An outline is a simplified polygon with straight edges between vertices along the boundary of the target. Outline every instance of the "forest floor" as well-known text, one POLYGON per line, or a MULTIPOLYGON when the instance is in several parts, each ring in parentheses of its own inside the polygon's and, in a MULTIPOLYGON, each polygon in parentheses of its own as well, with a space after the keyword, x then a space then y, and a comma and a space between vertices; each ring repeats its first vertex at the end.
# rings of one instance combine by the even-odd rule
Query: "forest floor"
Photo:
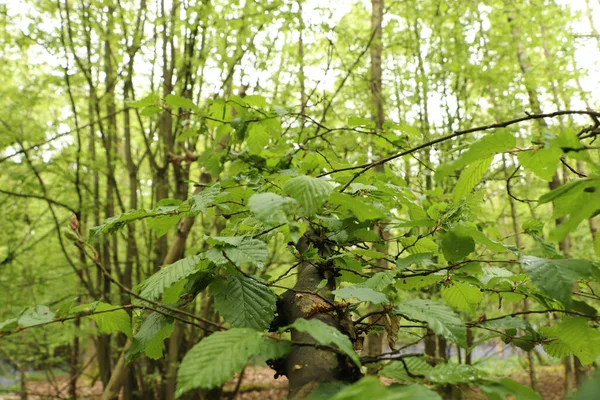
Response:
MULTIPOLYGON (((273 371, 267 368, 248 368, 245 372, 238 391, 237 400, 281 400, 287 395, 287 380, 284 376, 274 380, 273 371)), ((563 390, 564 373, 561 365, 553 366, 538 366, 537 370, 539 390, 543 400, 563 400, 563 390)), ((64 388, 67 378, 58 378, 55 385, 40 381, 32 381, 27 384, 29 400, 43 400, 67 398, 64 391, 57 396, 57 389, 64 388)), ((81 399, 100 399, 101 387, 99 382, 92 386, 81 381, 79 394, 81 399)), ((238 375, 233 380, 227 383, 224 388, 225 393, 223 398, 228 398, 235 390, 238 380, 238 375)), ((484 395, 476 392, 464 392, 463 398, 470 400, 486 399, 484 395)), ((526 373, 509 376, 522 384, 529 385, 529 378, 526 373)), ((0 400, 19 400, 19 394, 0 394, 0 400)))

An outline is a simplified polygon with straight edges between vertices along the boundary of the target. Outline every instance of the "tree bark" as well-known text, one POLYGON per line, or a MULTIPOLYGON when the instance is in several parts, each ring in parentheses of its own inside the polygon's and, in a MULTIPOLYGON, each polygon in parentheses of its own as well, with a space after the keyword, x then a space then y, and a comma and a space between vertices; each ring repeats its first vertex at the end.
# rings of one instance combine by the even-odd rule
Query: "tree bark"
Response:
MULTIPOLYGON (((319 384, 338 381, 349 382, 356 381, 360 376, 360 371, 333 351, 315 346, 306 346, 292 345, 292 349, 287 356, 284 369, 289 381, 289 399, 297 399, 305 397, 316 388, 319 384)), ((310 319, 314 318, 341 330, 338 319, 331 313, 313 313, 312 311, 327 303, 324 299, 333 303, 334 296, 330 292, 335 289, 335 278, 324 269, 319 270, 313 265, 309 263, 303 263, 298 268, 297 281, 293 289, 286 291, 282 296, 278 306, 278 311, 284 325, 292 324, 298 318, 310 319), (317 292, 318 286, 323 279, 327 279, 327 284, 317 292), (313 295, 305 292, 318 293, 313 295)), ((301 254, 308 249, 311 242, 320 249, 320 256, 326 258, 330 252, 318 236, 311 232, 307 232, 295 246, 301 254)), ((300 342, 310 344, 317 344, 316 340, 306 333, 293 330, 291 336, 292 342, 300 342)))

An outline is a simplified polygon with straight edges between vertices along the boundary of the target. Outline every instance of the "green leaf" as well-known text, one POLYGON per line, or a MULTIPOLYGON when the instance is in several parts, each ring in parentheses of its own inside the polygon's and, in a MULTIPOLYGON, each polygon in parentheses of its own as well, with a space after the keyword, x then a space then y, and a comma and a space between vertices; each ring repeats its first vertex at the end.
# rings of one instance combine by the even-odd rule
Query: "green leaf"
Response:
POLYGON ((519 329, 527 331, 531 330, 531 327, 528 322, 520 318, 510 317, 506 317, 501 319, 495 320, 487 321, 482 325, 488 328, 496 330, 503 329, 519 329))
POLYGON ((90 229, 90 237, 105 233, 112 233, 117 231, 127 224, 139 220, 149 218, 156 218, 160 219, 152 224, 154 227, 159 229, 159 233, 165 233, 165 229, 169 229, 178 219, 168 218, 175 216, 179 218, 184 214, 195 215, 206 212, 208 206, 213 204, 221 189, 219 185, 216 184, 193 195, 187 200, 183 202, 168 199, 162 200, 158 203, 156 208, 150 211, 142 210, 132 210, 122 214, 115 216, 106 219, 103 224, 90 229))
POLYGON ((156 115, 162 112, 163 108, 159 106, 149 106, 144 108, 143 108, 141 112, 140 113, 141 116, 143 116, 147 117, 156 115))
POLYGON ((268 337, 263 337, 261 340, 259 349, 257 353, 263 361, 264 360, 275 359, 280 358, 287 354, 291 349, 291 342, 287 340, 278 340, 268 337))
POLYGON ((376 377, 370 376, 366 376, 351 385, 347 386, 338 392, 331 400, 364 400, 365 398, 380 399, 384 400, 392 398, 387 396, 389 396, 388 390, 376 377))
POLYGON ((17 319, 18 325, 22 327, 28 327, 43 324, 50 322, 54 319, 55 314, 46 306, 42 305, 37 305, 34 307, 28 307, 21 313, 17 319))
POLYGON ((174 227, 184 216, 182 213, 177 215, 170 215, 158 216, 146 219, 147 226, 154 231, 157 237, 161 237, 168 233, 170 229, 174 227))
POLYGON ((18 324, 17 318, 11 318, 0 323, 0 333, 7 333, 11 331, 16 328, 17 328, 18 324))
POLYGON ((562 151, 559 148, 553 147, 530 151, 523 151, 518 153, 517 157, 520 163, 524 168, 529 170, 542 179, 548 182, 551 181, 556 169, 558 163, 562 155, 562 151))
POLYGON ((90 229, 90 236, 93 236, 105 233, 110 233, 114 232, 118 230, 127 224, 134 221, 149 217, 152 214, 144 210, 132 210, 125 213, 115 216, 107 218, 102 225, 97 226, 90 229))
POLYGON ((329 197, 332 191, 332 186, 326 181, 321 179, 308 176, 299 176, 286 181, 283 187, 284 192, 296 200, 303 208, 305 216, 312 216, 319 210, 329 197))
POLYGON ((487 158, 497 153, 500 153, 513 148, 516 146, 516 140, 510 132, 504 131, 499 131, 492 134, 487 135, 471 145, 457 160, 449 164, 439 167, 436 173, 437 177, 443 177, 474 162, 475 161, 487 158))
POLYGON ((483 378, 484 376, 482 372, 473 366, 461 364, 442 363, 435 366, 428 375, 428 379, 432 382, 440 384, 450 384, 454 385, 466 383, 472 383, 483 378))
POLYGON ((411 384, 409 385, 396 385, 390 386, 388 390, 390 393, 387 398, 389 400, 403 399, 410 400, 416 399, 423 400, 442 400, 442 398, 439 394, 432 390, 422 385, 416 384, 411 384))
POLYGON ((155 105, 158 106, 160 102, 160 101, 159 97, 155 94, 151 94, 139 100, 126 100, 127 106, 135 108, 142 108, 155 105))
POLYGON ((361 285, 365 287, 365 288, 369 288, 377 292, 383 291, 385 289, 394 282, 394 278, 397 272, 393 271, 383 271, 381 272, 377 272, 361 285))
POLYGON ((357 197, 354 197, 346 193, 333 192, 329 198, 329 202, 334 205, 338 205, 342 207, 342 209, 347 210, 353 213, 359 221, 375 220, 384 217, 384 214, 378 209, 357 197))
POLYGON ((444 256, 449 262, 457 262, 462 260, 472 252, 475 250, 475 243, 472 237, 468 236, 460 235, 452 230, 445 233, 442 238, 441 245, 444 256))
POLYGON ((215 308, 224 319, 234 327, 245 328, 252 328, 258 330, 264 330, 268 329, 275 314, 277 297, 266 285, 255 280, 239 274, 230 274, 224 279, 217 279, 211 286, 211 290, 215 297, 215 308))
POLYGON ((370 302, 373 304, 382 304, 389 303, 389 301, 383 293, 377 292, 372 289, 367 287, 351 286, 346 287, 331 292, 338 297, 343 299, 354 298, 358 299, 361 302, 370 302))
POLYGON ((456 343, 462 347, 466 347, 466 327, 455 312, 448 307, 444 305, 431 300, 419 299, 404 300, 396 306, 396 313, 405 315, 413 319, 426 322, 431 330, 451 341, 456 343))
POLYGON ((433 258, 433 253, 416 253, 418 254, 413 254, 401 259, 396 260, 396 264, 397 268, 401 270, 407 268, 413 264, 417 264, 426 267, 434 265, 432 258, 433 258))
POLYGON ((523 400, 542 400, 541 396, 537 393, 533 391, 531 387, 520 384, 509 378, 505 378, 497 382, 491 382, 480 386, 481 391, 487 395, 489 400, 506 400, 510 396, 516 399, 523 400))
POLYGON ((408 357, 404 359, 404 364, 400 361, 392 361, 384 366, 379 373, 382 376, 402 382, 412 381, 415 379, 408 375, 407 370, 411 375, 416 376, 420 375, 425 376, 434 369, 431 365, 427 363, 423 357, 408 357))
POLYGON ((187 201, 190 206, 190 213, 193 215, 197 215, 201 213, 205 213, 210 205, 214 204, 217 196, 221 191, 220 185, 218 184, 212 185, 214 186, 207 187, 203 190, 197 193, 192 195, 187 201))
POLYGON ((577 280, 589 278, 591 272, 591 263, 587 261, 574 259, 564 260, 552 260, 540 258, 532 256, 521 256, 520 261, 521 265, 524 270, 531 279, 533 283, 549 296, 565 304, 569 304, 571 300, 571 294, 573 285, 577 280))
POLYGON ((119 307, 104 303, 100 301, 93 312, 109 311, 96 314, 91 315, 91 317, 96 323, 100 332, 107 333, 111 333, 117 331, 122 332, 130 338, 132 337, 132 330, 130 317, 125 310, 119 308, 119 307), (108 310, 114 310, 113 312, 108 310))
POLYGON ((159 313, 153 312, 147 316, 134 336, 132 342, 131 348, 125 352, 125 361, 129 363, 134 360, 137 356, 143 352, 151 359, 160 359, 163 355, 163 341, 172 334, 174 326, 173 320, 159 313))
POLYGON ((431 253, 438 254, 438 248, 437 244, 430 239, 426 237, 408 236, 410 237, 402 237, 400 240, 401 245, 406 249, 409 254, 431 253))
POLYGON ((261 152, 269 142, 270 136, 265 126, 259 122, 254 122, 249 125, 248 132, 248 136, 246 140, 249 149, 251 154, 260 154, 261 152))
POLYGON ((446 286, 442 287, 441 292, 442 296, 448 305, 463 311, 473 312, 478 304, 483 300, 483 295, 479 289, 467 283, 452 281, 446 286))
POLYGON ((490 167, 493 157, 490 157, 475 161, 465 168, 462 172, 454 189, 454 195, 453 199, 454 203, 457 203, 469 194, 474 187, 478 184, 490 167))
POLYGON ((439 274, 433 274, 422 276, 406 277, 396 280, 395 287, 402 291, 403 290, 413 290, 437 284, 446 278, 445 272, 443 275, 439 274))
POLYGON ((547 337, 542 343, 545 350, 551 355, 557 357, 561 357, 568 354, 572 354, 578 357, 582 364, 585 365, 592 363, 600 354, 600 333, 597 328, 591 327, 587 319, 583 318, 566 318, 557 326, 550 328, 540 329, 540 334, 547 337))
POLYGON ((208 262, 204 260, 202 255, 196 255, 184 258, 172 264, 164 266, 156 273, 148 278, 141 286, 141 290, 140 295, 145 298, 152 300, 157 300, 161 297, 165 290, 174 284, 186 278, 198 270, 205 269, 209 266, 208 262))
POLYGON ((248 201, 248 207, 258 220, 262 222, 274 224, 281 224, 287 222, 286 212, 292 210, 294 205, 298 203, 294 199, 287 197, 283 197, 273 193, 260 193, 250 197, 248 201))
POLYGON ((372 185, 368 185, 360 183, 351 183, 349 187, 350 191, 350 193, 355 194, 359 192, 369 192, 377 191, 377 187, 376 187, 372 185))
POLYGON ((472 237, 475 241, 485 246, 489 249, 495 252, 507 252, 508 250, 502 243, 494 241, 490 239, 473 224, 459 227, 453 229, 453 231, 460 235, 464 236, 468 236, 472 237))
POLYGON ((298 331, 308 333, 318 342, 322 345, 328 345, 332 344, 338 347, 343 352, 359 367, 362 367, 358 356, 354 350, 351 342, 348 336, 345 335, 335 328, 317 319, 305 320, 307 319, 299 318, 292 324, 287 327, 292 328, 298 331))
POLYGON ((268 250, 265 242, 247 237, 245 237, 243 241, 237 247, 229 248, 228 247, 224 248, 225 252, 231 260, 239 266, 239 265, 247 262, 260 268, 262 268, 266 262, 268 257, 268 250))
POLYGON ((543 195, 538 199, 538 203, 541 204, 547 203, 554 200, 558 198, 569 194, 573 192, 579 192, 590 187, 594 187, 597 183, 597 179, 593 179, 582 179, 574 180, 551 191, 543 195))
POLYGON ((322 383, 315 389, 310 393, 308 397, 304 398, 304 400, 328 400, 332 399, 335 395, 348 385, 347 383, 336 381, 331 382, 322 383))
POLYGON ((234 328, 227 331, 216 332, 205 338, 188 352, 183 359, 178 370, 176 395, 177 399, 190 389, 201 388, 209 389, 218 386, 232 378, 235 373, 242 370, 250 358, 258 352, 262 338, 261 334, 251 329, 234 328))
POLYGON ((199 108, 194 104, 192 100, 179 96, 170 94, 165 97, 165 103, 173 109, 185 108, 195 110, 199 108))

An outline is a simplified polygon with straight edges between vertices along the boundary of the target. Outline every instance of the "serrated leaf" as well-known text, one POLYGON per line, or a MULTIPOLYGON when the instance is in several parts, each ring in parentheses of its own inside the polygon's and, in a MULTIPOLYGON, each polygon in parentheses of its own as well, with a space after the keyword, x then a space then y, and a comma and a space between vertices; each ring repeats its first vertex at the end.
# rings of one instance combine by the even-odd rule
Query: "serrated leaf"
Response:
POLYGON ((439 394, 432 390, 422 385, 418 384, 411 384, 407 385, 400 385, 390 386, 387 390, 391 393, 385 398, 388 400, 394 400, 398 399, 407 400, 419 399, 420 400, 442 400, 442 398, 439 394))
POLYGON ((276 224, 281 224, 287 222, 286 214, 286 210, 290 209, 297 203, 293 198, 285 197, 272 193, 260 193, 250 197, 248 201, 248 206, 257 219, 262 222, 276 224))
POLYGON ((528 331, 531 330, 530 324, 526 321, 520 318, 510 317, 506 317, 501 319, 495 320, 487 321, 482 325, 488 328, 497 330, 502 329, 519 329, 528 331))
POLYGON ((425 267, 429 266, 434 265, 432 258, 433 258, 433 253, 416 253, 418 254, 413 254, 401 259, 396 260, 396 266, 401 270, 406 268, 413 264, 418 264, 425 267))
POLYGON ((159 97, 155 94, 151 94, 139 100, 126 100, 127 106, 135 108, 141 108, 159 104, 159 97))
POLYGON ((158 229, 162 234, 164 229, 168 230, 174 220, 166 217, 182 215, 183 214, 196 215, 202 212, 206 212, 208 206, 212 204, 221 190, 219 185, 216 184, 194 195, 184 202, 167 199, 158 203, 156 208, 149 211, 141 209, 139 210, 132 210, 119 215, 107 218, 102 225, 97 226, 90 229, 90 237, 105 233, 111 233, 117 231, 127 224, 139 220, 149 218, 157 218, 160 220, 154 223, 158 229), (168 224, 165 228, 164 224, 168 224))
POLYGON ((179 96, 170 94, 165 97, 165 103, 173 109, 185 108, 194 110, 198 108, 192 100, 179 96))
POLYGON ((261 152, 269 142, 270 136, 265 127, 260 122, 254 122, 249 125, 248 131, 248 135, 246 139, 247 144, 251 154, 260 154, 261 152))
POLYGON ((207 243, 214 245, 214 248, 205 253, 207 258, 213 262, 220 265, 228 263, 230 259, 238 268, 241 264, 250 263, 262 269, 268 257, 268 250, 266 244, 260 240, 251 238, 250 236, 233 236, 231 237, 207 237, 207 243), (225 252, 226 257, 222 254, 225 252))
POLYGON ((457 203, 469 194, 474 187, 479 183, 489 168, 494 157, 489 157, 487 158, 475 161, 469 165, 462 171, 454 190, 454 194, 453 199, 454 203, 457 203))
POLYGON ((556 170, 557 165, 562 155, 562 151, 559 148, 551 147, 532 151, 523 151, 518 153, 517 157, 520 164, 526 169, 531 171, 536 175, 547 182, 551 181, 556 170))
POLYGON ((217 280, 211 285, 211 289, 214 295, 216 309, 223 318, 234 327, 239 328, 252 328, 258 330, 264 330, 268 328, 275 315, 277 297, 269 288, 255 280, 238 274, 229 274, 226 279, 217 280))
POLYGON ((410 236, 408 237, 401 237, 400 242, 405 249, 406 247, 408 254, 433 253, 438 253, 438 245, 429 238, 425 237, 410 236))
POLYGON ((385 289, 394 282, 394 278, 397 272, 393 271, 383 271, 381 272, 377 272, 361 285, 365 287, 365 288, 369 288, 377 292, 383 291, 385 289))
POLYGON ((466 328, 464 324, 453 310, 446 306, 431 300, 419 299, 406 300, 396 305, 395 311, 399 314, 405 315, 412 319, 426 322, 431 330, 451 341, 456 343, 462 347, 466 347, 466 328))
POLYGON ((201 191, 197 193, 192 195, 187 201, 190 206, 190 214, 195 215, 207 212, 207 207, 213 204, 218 194, 220 193, 221 189, 219 184, 215 184, 215 185, 208 187, 201 191))
POLYGON ((442 363, 435 366, 428 374, 428 379, 432 382, 440 384, 450 384, 455 385, 465 383, 473 383, 483 378, 485 373, 470 365, 445 363, 442 363))
POLYGON ((4 333, 9 332, 16 328, 18 325, 17 318, 11 318, 0 323, 0 333, 4 333))
POLYGON ((159 313, 153 312, 147 316, 134 336, 132 342, 131 348, 125 352, 125 361, 128 363, 134 360, 137 356, 143 352, 151 359, 160 359, 163 355, 163 340, 170 336, 173 331, 174 325, 173 320, 159 313))
POLYGON ((476 307, 483 299, 483 295, 479 289, 467 283, 453 281, 446 286, 442 287, 441 292, 442 296, 446 302, 449 305, 460 310, 470 312, 474 311, 476 307))
POLYGON ((147 106, 149 107, 144 107, 140 113, 141 116, 145 116, 145 117, 157 115, 163 111, 163 108, 159 106, 147 106))
POLYGON ((240 371, 247 364, 249 359, 259 351, 262 335, 251 329, 234 328, 227 331, 216 332, 205 338, 188 352, 183 359, 178 370, 176 396, 178 398, 191 389, 200 388, 205 388, 209 389, 218 386, 232 378, 235 373, 240 371))
POLYGON ((484 285, 488 285, 493 279, 498 278, 507 278, 513 276, 513 273, 505 268, 493 266, 491 266, 484 269, 484 275, 479 279, 484 285))
POLYGON ((541 397, 538 393, 534 392, 532 388, 528 386, 520 384, 509 378, 505 378, 497 382, 491 382, 479 386, 482 392, 486 394, 489 400, 506 400, 510 395, 513 398, 521 400, 541 400, 541 397))
POLYGON ((244 237, 244 239, 238 246, 234 247, 225 246, 224 250, 228 257, 238 266, 245 263, 252 264, 260 268, 262 268, 267 260, 268 256, 268 250, 266 244, 262 241, 257 239, 253 239, 249 237, 244 237))
POLYGON ((343 288, 332 291, 332 295, 333 294, 343 299, 355 298, 362 302, 371 302, 372 304, 376 304, 389 303, 389 301, 383 293, 377 292, 370 288, 366 287, 353 286, 349 286, 343 288))
POLYGON ((508 250, 503 244, 490 239, 474 225, 470 225, 458 227, 453 229, 457 234, 465 236, 470 236, 477 242, 484 245, 489 249, 495 252, 507 252, 508 250))
POLYGON ((435 174, 439 177, 443 177, 475 161, 487 158, 495 154, 514 148, 516 145, 516 140, 510 132, 504 131, 499 131, 485 136, 473 144, 455 161, 449 164, 441 166, 435 174))
POLYGON ((333 398, 336 394, 349 385, 343 382, 337 381, 322 383, 307 396, 304 400, 329 400, 333 398))
POLYGON ((550 297, 568 305, 571 299, 571 293, 573 284, 578 280, 588 278, 591 273, 591 265, 588 261, 575 259, 563 260, 552 260, 540 258, 532 256, 522 256, 520 262, 522 267, 534 284, 550 297))
POLYGON ((283 187, 284 192, 297 201, 303 208, 305 216, 312 216, 319 210, 329 197, 332 191, 332 186, 326 181, 321 179, 308 176, 300 176, 287 180, 283 187))
POLYGON ((131 210, 131 211, 115 216, 105 219, 102 225, 97 226, 90 229, 90 236, 98 235, 104 233, 110 233, 114 232, 118 230, 127 224, 134 221, 149 217, 151 213, 144 210, 131 210))
POLYGON ((384 215, 381 210, 366 202, 357 197, 352 196, 346 193, 334 192, 329 197, 329 202, 332 204, 341 206, 343 210, 347 210, 353 213, 356 218, 360 221, 375 220, 383 217, 384 215))
POLYGON ((441 245, 444 256, 449 262, 457 262, 462 260, 472 252, 475 250, 475 244, 473 238, 469 236, 461 235, 453 231, 447 231, 442 238, 441 245))
POLYGON ((28 327, 42 324, 47 323, 52 321, 55 315, 47 306, 41 305, 37 305, 34 307, 28 307, 21 313, 17 319, 18 325, 22 327, 28 327))
POLYGON ((141 290, 140 295, 145 298, 152 300, 158 300, 167 288, 180 281, 197 271, 208 267, 208 262, 203 260, 203 255, 195 255, 176 261, 175 263, 164 266, 156 273, 148 278, 141 286, 141 290))
POLYGON ((118 307, 105 303, 99 302, 94 311, 97 312, 104 311, 108 311, 91 315, 91 318, 95 321, 98 326, 98 330, 103 333, 111 333, 117 331, 121 332, 130 338, 132 337, 131 319, 125 310, 121 309, 118 307))
POLYGON ((399 278, 394 285, 400 290, 411 290, 418 289, 436 284, 440 282, 445 279, 446 275, 432 274, 429 275, 399 278))
POLYGON ((408 375, 407 370, 412 376, 421 375, 425 376, 434 369, 430 364, 429 365, 423 357, 408 357, 404 359, 404 364, 400 361, 392 361, 384 366, 379 373, 379 375, 402 382, 412 381, 415 379, 408 375))
POLYGON ((177 215, 168 215, 152 217, 147 219, 146 221, 148 228, 153 230, 157 237, 161 237, 168 233, 170 229, 174 227, 184 216, 182 213, 177 215))
POLYGON ((359 380, 359 381, 345 387, 338 392, 331 400, 362 400, 366 398, 380 399, 387 400, 389 394, 387 388, 376 378, 372 376, 366 376, 359 380))
POLYGON ((358 356, 354 350, 351 342, 348 336, 345 335, 335 328, 317 319, 308 320, 300 318, 288 327, 309 334, 318 342, 322 345, 328 345, 332 344, 338 347, 343 352, 359 367, 362 367, 358 356))
POLYGON ((585 365, 592 363, 600 354, 600 333, 597 328, 591 327, 587 319, 581 318, 567 318, 558 325, 549 329, 540 330, 541 335, 548 336, 542 343, 546 351, 551 355, 557 357, 561 357, 567 354, 572 354, 579 358, 582 364, 585 365))
POLYGON ((263 361, 264 360, 275 359, 280 358, 287 354, 291 349, 291 342, 287 340, 278 340, 271 338, 267 337, 263 337, 261 340, 258 352, 257 353, 263 361))

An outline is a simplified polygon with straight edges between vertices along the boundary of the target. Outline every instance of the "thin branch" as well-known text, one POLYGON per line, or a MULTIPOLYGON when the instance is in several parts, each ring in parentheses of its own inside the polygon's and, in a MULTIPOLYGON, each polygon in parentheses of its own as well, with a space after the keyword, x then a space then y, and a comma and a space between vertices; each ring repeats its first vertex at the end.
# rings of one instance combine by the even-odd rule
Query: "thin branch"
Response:
POLYGON ((1 189, 0 188, 0 193, 5 194, 11 196, 26 198, 32 198, 42 200, 47 202, 47 203, 55 205, 66 209, 74 214, 78 214, 73 208, 66 204, 49 198, 45 196, 32 194, 18 193, 1 189))
POLYGON ((463 135, 476 132, 485 131, 498 128, 503 128, 526 121, 533 120, 541 120, 547 118, 552 118, 564 115, 586 115, 594 117, 600 117, 600 112, 582 110, 566 110, 549 113, 531 114, 526 115, 526 116, 503 122, 495 123, 463 130, 457 131, 453 133, 419 145, 410 149, 381 159, 377 161, 356 166, 335 169, 317 176, 320 177, 327 176, 336 173, 354 170, 358 170, 349 181, 340 188, 340 192, 344 191, 358 176, 375 167, 379 166, 403 156, 411 154, 415 152, 463 135))

